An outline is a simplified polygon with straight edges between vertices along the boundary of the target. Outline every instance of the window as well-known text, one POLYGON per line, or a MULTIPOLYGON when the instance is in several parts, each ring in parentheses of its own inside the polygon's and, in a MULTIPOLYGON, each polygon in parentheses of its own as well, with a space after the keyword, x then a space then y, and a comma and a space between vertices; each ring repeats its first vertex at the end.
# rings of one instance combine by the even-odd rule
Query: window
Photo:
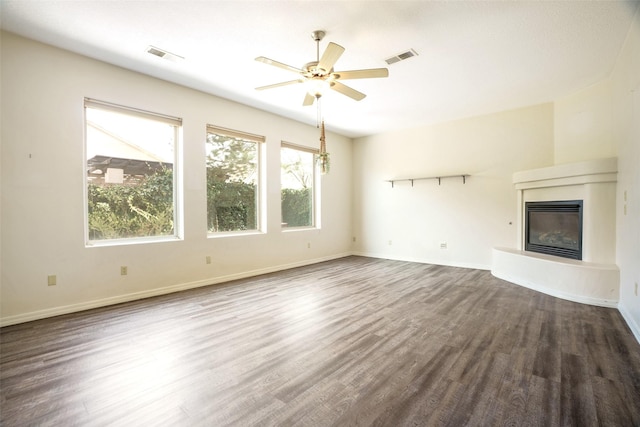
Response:
POLYGON ((207 180, 207 210, 208 232, 223 232, 255 231, 259 229, 259 220, 260 144, 264 142, 264 137, 208 125, 207 130, 206 152, 207 180))
POLYGON ((281 193, 282 227, 313 227, 315 223, 314 207, 315 159, 316 150, 300 147, 286 143, 282 143, 281 150, 281 193))
POLYGON ((158 237, 178 237, 176 200, 177 196, 175 161, 181 123, 180 119, 109 104, 85 98, 86 172, 86 230, 88 244, 104 241, 158 237))

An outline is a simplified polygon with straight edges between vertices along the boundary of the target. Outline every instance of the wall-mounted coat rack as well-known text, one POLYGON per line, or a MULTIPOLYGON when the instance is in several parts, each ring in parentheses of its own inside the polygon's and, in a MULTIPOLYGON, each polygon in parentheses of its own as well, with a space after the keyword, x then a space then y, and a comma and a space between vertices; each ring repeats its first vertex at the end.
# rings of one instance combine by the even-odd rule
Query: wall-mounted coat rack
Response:
POLYGON ((438 181, 438 185, 441 185, 441 180, 447 178, 462 178, 463 184, 466 184, 466 179, 471 175, 467 174, 461 174, 457 175, 437 176, 430 177, 410 178, 399 179, 388 180, 386 181, 391 183, 392 188, 394 188, 394 183, 402 181, 410 181, 413 188, 414 181, 420 180, 424 180, 437 179, 438 181))

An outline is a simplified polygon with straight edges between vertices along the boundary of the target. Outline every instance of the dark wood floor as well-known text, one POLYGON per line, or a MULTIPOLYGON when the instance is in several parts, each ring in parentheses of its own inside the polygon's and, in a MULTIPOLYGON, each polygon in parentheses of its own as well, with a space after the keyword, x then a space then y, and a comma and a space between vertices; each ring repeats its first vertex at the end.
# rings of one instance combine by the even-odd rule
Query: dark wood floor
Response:
POLYGON ((0 332, 0 411, 3 426, 143 425, 200 426, 374 425, 581 426, 640 426, 640 348, 617 310, 583 305, 561 300, 496 279, 485 271, 355 257, 348 258, 205 288, 2 328, 0 332))

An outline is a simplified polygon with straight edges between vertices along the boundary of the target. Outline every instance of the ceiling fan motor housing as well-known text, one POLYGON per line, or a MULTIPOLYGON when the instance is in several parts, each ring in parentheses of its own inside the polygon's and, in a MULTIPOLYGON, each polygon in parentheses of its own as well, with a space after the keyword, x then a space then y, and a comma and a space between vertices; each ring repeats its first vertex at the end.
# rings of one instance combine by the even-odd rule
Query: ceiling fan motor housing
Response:
POLYGON ((305 71, 305 76, 309 78, 327 77, 329 75, 333 72, 333 66, 330 70, 326 70, 322 68, 318 67, 318 61, 313 61, 308 63, 303 66, 303 70, 305 71))

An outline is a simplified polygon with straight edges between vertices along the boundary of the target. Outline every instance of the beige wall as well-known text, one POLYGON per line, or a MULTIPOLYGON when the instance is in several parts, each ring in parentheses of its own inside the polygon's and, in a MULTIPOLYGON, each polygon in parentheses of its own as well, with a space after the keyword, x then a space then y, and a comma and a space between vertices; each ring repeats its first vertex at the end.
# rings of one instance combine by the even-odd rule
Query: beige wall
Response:
POLYGON ((316 128, 179 86, 8 34, 2 33, 2 182, 2 246, 1 317, 5 324, 96 306, 278 269, 345 255, 351 251, 351 139, 330 133, 326 143, 332 156, 332 173, 322 177, 322 230, 282 232, 280 226, 280 170, 279 147, 281 141, 314 146, 319 143, 319 134, 316 128), (184 237, 182 241, 88 248, 84 245, 83 195, 83 97, 88 97, 183 118, 184 237), (204 152, 205 131, 207 123, 266 136, 267 231, 263 234, 207 239, 204 152), (56 275, 58 285, 47 286, 47 275, 56 275), (120 276, 121 265, 128 266, 128 276, 120 276), (205 256, 212 256, 212 265, 205 264, 205 256))
POLYGON ((610 79, 606 79, 596 84, 563 98, 556 100, 554 104, 555 115, 554 120, 554 161, 558 164, 596 159, 615 157, 618 150, 613 139, 612 128, 612 96, 610 79))
POLYGON ((354 232, 357 238, 356 251, 366 255, 487 269, 491 267, 492 246, 515 247, 517 203, 512 177, 515 171, 553 165, 553 104, 543 104, 535 106, 402 131, 361 138, 354 142, 354 232), (440 186, 436 180, 408 182, 397 182, 394 188, 384 180, 460 174, 471 174, 465 185, 459 177, 442 180, 440 186), (441 242, 447 242, 447 249, 440 249, 441 242))
POLYGON ((620 270, 620 299, 619 308, 635 334, 636 338, 640 341, 640 288, 640 251, 640 10, 637 10, 631 29, 611 77, 612 95, 613 139, 617 145, 618 155, 617 216, 617 260, 620 270))

